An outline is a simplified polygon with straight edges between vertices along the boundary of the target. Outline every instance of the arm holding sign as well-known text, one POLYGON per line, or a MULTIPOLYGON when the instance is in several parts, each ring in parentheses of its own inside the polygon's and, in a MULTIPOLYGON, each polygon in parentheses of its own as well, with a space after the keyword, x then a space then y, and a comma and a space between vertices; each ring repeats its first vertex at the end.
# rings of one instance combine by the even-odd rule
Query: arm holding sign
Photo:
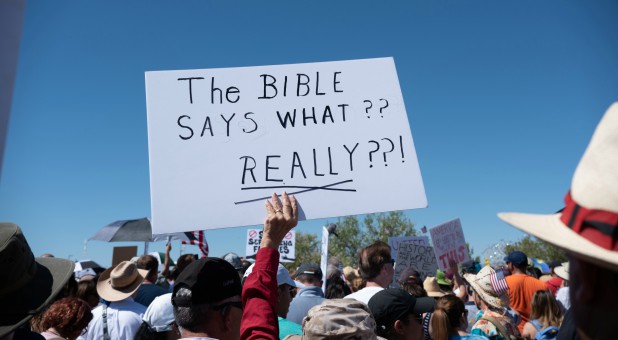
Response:
POLYGON ((272 196, 270 201, 266 200, 266 208, 267 214, 260 246, 252 273, 248 276, 243 286, 242 297, 244 309, 241 324, 241 339, 279 339, 278 321, 276 309, 277 299, 277 273, 279 257, 278 247, 285 236, 297 223, 298 219, 297 201, 294 196, 289 197, 284 191, 280 201, 276 194, 272 196))
POLYGON ((453 291, 458 290, 456 296, 460 298, 464 303, 468 301, 467 287, 466 287, 464 282, 461 276, 459 275, 457 263, 453 260, 449 260, 449 269, 453 274, 453 291))

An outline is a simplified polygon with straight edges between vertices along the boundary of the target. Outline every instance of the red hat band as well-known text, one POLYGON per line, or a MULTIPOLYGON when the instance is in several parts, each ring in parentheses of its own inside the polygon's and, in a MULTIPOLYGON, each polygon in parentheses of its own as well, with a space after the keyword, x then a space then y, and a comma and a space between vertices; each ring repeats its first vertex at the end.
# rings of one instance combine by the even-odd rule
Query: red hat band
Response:
POLYGON ((566 205, 561 216, 561 221, 578 234, 586 239, 599 246, 608 250, 618 251, 618 213, 601 210, 588 209, 580 205, 572 199, 570 192, 565 197, 566 205))

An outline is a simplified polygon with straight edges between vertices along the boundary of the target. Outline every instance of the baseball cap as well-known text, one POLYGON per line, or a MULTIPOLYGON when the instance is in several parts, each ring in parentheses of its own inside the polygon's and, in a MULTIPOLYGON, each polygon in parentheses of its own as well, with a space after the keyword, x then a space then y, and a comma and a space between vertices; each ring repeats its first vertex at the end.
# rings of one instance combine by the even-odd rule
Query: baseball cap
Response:
POLYGON ((435 305, 435 299, 430 297, 416 298, 404 290, 399 288, 390 288, 382 290, 377 293, 369 300, 368 305, 375 319, 377 327, 380 329, 385 330, 392 326, 396 321, 409 314, 414 314, 419 315, 428 312, 433 312, 435 305))
POLYGON ((520 267, 528 263, 528 259, 526 254, 520 251, 514 251, 504 258, 504 262, 509 262, 518 267, 520 267))
MULTIPOLYGON (((285 284, 287 284, 293 287, 302 288, 306 286, 300 282, 293 280, 289 274, 288 270, 281 264, 278 264, 277 277, 277 285, 279 286, 285 284)), ((247 270, 242 278, 245 279, 251 274, 255 264, 252 264, 247 270)))
POLYGON ((225 254, 222 258, 232 265, 236 270, 242 269, 242 262, 240 258, 237 254, 233 252, 228 252, 230 253, 225 254))
POLYGON ((175 282, 172 298, 172 303, 174 306, 187 307, 194 305, 213 303, 241 294, 241 285, 239 276, 235 268, 223 259, 209 257, 200 259, 189 264, 180 274, 175 282), (192 291, 191 298, 175 296, 180 288, 186 288, 192 291))
POLYGON ((312 275, 316 277, 317 279, 321 280, 323 276, 322 270, 321 269, 319 265, 315 263, 302 263, 297 270, 295 275, 297 276, 302 274, 307 275, 312 275))

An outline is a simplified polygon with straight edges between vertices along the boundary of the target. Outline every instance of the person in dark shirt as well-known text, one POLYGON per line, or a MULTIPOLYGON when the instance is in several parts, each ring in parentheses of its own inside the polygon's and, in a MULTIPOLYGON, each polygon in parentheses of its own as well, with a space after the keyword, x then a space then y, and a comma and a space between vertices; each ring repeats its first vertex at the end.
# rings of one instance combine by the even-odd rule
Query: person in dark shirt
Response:
POLYGON ((142 255, 137 262, 137 268, 140 269, 148 270, 148 274, 142 284, 139 288, 135 297, 134 301, 148 307, 155 298, 161 295, 168 293, 168 291, 161 287, 155 284, 158 276, 158 261, 153 255, 142 255))

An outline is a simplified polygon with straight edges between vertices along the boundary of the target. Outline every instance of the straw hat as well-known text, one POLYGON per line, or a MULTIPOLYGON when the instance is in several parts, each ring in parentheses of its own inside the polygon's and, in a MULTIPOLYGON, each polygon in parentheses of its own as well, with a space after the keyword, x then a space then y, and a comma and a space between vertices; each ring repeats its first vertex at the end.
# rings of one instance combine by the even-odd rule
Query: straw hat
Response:
POLYGON ((568 281, 569 279, 569 262, 565 262, 561 264, 563 265, 554 268, 554 271, 557 276, 563 279, 568 281))
POLYGON ((464 274, 464 278, 466 279, 474 291, 489 305, 498 308, 503 308, 509 306, 509 298, 506 292, 500 294, 496 292, 491 283, 491 275, 496 273, 490 266, 484 266, 476 275, 472 274, 464 274))
POLYGON ((566 206, 561 213, 549 215, 514 213, 503 213, 497 214, 501 219, 515 227, 538 238, 565 249, 588 261, 613 270, 618 270, 618 241, 614 236, 618 227, 618 103, 614 103, 608 110, 599 124, 574 174, 570 191, 565 197, 566 206))
POLYGON ((109 302, 120 301, 132 295, 139 287, 148 273, 148 270, 138 269, 135 263, 128 261, 123 261, 115 267, 109 268, 102 273, 97 284, 97 291, 101 298, 109 302))
POLYGON ((427 276, 423 283, 423 287, 427 293, 428 297, 441 297, 445 295, 445 293, 441 291, 438 283, 436 277, 431 277, 427 276))

